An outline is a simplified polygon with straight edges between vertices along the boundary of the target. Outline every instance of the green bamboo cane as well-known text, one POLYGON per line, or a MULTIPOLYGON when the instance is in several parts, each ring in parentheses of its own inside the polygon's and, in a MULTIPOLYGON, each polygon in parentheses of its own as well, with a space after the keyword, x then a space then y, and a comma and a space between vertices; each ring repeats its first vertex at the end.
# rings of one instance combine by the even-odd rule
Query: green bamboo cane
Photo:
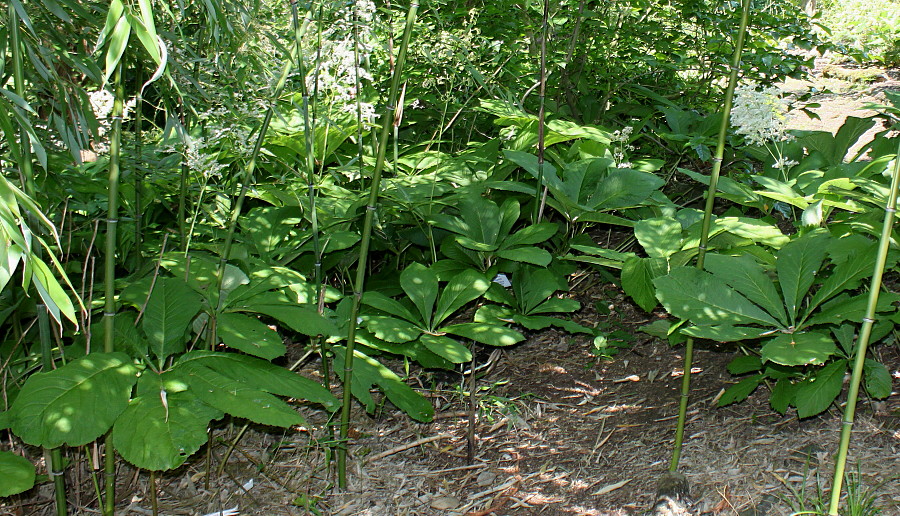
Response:
MULTIPOLYGON (((709 239, 713 208, 724 154, 724 150, 735 88, 737 84, 746 31, 749 19, 750 0, 743 0, 740 24, 732 60, 728 84, 726 89, 723 107, 723 115, 719 130, 718 139, 710 179, 701 230, 696 267, 702 270, 704 265, 705 256, 709 239)), ((681 455, 689 396, 694 339, 689 337, 686 342, 684 361, 684 368, 679 406, 679 413, 673 450, 669 471, 673 473, 677 471, 681 455)))
POLYGON ((857 342, 851 379, 843 418, 828 515, 837 516, 852 430, 867 350, 873 326, 875 322, 876 310, 889 249, 897 204, 898 188, 900 184, 900 144, 898 144, 898 151, 895 157, 889 196, 886 202, 883 226, 873 275, 871 280, 867 307, 857 342))
POLYGON ((546 41, 548 36, 549 6, 549 0, 544 0, 541 31, 539 97, 537 156, 539 175, 538 188, 543 187, 540 196, 539 204, 536 208, 534 219, 535 224, 540 223, 543 215, 549 190, 549 186, 545 184, 544 174, 545 172, 545 104, 547 73, 547 56, 546 41))
MULTIPOLYGON (((108 195, 104 274, 105 302, 103 318, 104 330, 104 352, 114 352, 115 321, 116 311, 115 298, 116 258, 119 200, 118 196, 120 172, 121 141, 124 89, 122 76, 124 66, 120 59, 113 77, 114 99, 112 114, 112 125, 110 133, 108 195)), ((114 514, 115 504, 115 455, 109 435, 107 434, 104 460, 105 472, 105 497, 103 505, 103 514, 108 516, 114 514)))
MULTIPOLYGON (((24 75, 24 62, 18 15, 13 6, 9 5, 9 33, 13 71, 13 85, 16 92, 22 98, 26 98, 26 89, 24 75)), ((58 516, 67 515, 66 486, 63 471, 63 463, 60 447, 45 449, 48 473, 53 478, 56 510, 58 516)), ((26 131, 21 131, 20 136, 21 155, 18 161, 24 191, 32 199, 37 201, 31 148, 26 131)), ((48 308, 43 304, 36 304, 43 370, 49 373, 53 368, 51 333, 48 308)), ((29 225, 36 229, 34 213, 29 213, 29 225)), ((36 246, 33 251, 38 257, 42 254, 40 246, 36 246)))
POLYGON ((351 312, 348 325, 348 332, 343 372, 343 396, 340 423, 340 437, 341 445, 338 449, 338 488, 345 489, 347 484, 346 471, 347 440, 349 433, 350 409, 352 401, 352 385, 353 363, 358 314, 365 280, 368 261, 368 254, 381 177, 384 167, 386 149, 397 101, 402 72, 405 64, 407 51, 419 4, 413 0, 408 11, 403 36, 391 82, 388 100, 382 120, 381 132, 365 215, 353 293, 351 312))
MULTIPOLYGON (((135 268, 140 269, 142 262, 143 229, 142 225, 143 219, 143 198, 142 194, 143 186, 143 172, 142 168, 143 164, 142 153, 143 143, 142 136, 143 114, 143 87, 138 92, 135 103, 135 126, 134 130, 135 154, 138 159, 134 166, 135 182, 135 240, 133 248, 135 255, 135 268)), ((144 80, 143 67, 142 61, 138 58, 136 63, 137 83, 142 85, 144 80)))

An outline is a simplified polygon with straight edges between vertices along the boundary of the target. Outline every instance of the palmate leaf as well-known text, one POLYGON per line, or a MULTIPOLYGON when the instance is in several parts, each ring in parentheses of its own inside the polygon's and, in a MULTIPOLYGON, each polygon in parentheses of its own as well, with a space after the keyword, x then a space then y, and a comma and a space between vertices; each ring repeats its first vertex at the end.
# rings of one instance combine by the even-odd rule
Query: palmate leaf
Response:
POLYGON ((125 411, 119 416, 113 428, 112 437, 113 444, 121 456, 130 463, 140 468, 153 471, 161 471, 173 469, 181 465, 208 440, 207 428, 210 420, 222 418, 223 413, 202 402, 191 391, 169 392, 163 397, 161 390, 157 390, 132 399, 125 411))
POLYGON ((825 233, 811 233, 791 241, 779 250, 776 256, 776 269, 784 300, 791 324, 795 324, 802 298, 807 294, 815 279, 817 273, 821 267, 825 257, 829 236, 825 233))
POLYGON ((781 334, 767 342, 761 349, 761 358, 765 361, 769 361, 788 366, 796 366, 814 364, 822 364, 831 356, 838 351, 833 340, 828 335, 817 332, 806 332, 791 334, 781 334))
POLYGON ((512 277, 512 289, 516 303, 523 314, 528 314, 557 291, 567 289, 568 285, 563 278, 549 269, 532 267, 521 267, 512 277))
POLYGON ((415 324, 394 317, 373 315, 364 315, 362 318, 367 329, 377 338, 392 343, 400 343, 409 342, 417 339, 424 330, 415 324))
POLYGON ((453 277, 444 288, 437 303, 436 313, 432 325, 437 326, 454 313, 468 303, 476 299, 486 292, 490 284, 483 274, 473 270, 467 270, 453 277))
POLYGON ((181 279, 172 277, 163 277, 158 279, 145 309, 142 321, 142 328, 150 343, 150 347, 156 356, 163 359, 172 354, 185 350, 185 334, 192 320, 200 310, 202 298, 195 292, 181 279))
POLYGON ((777 290, 772 280, 757 262, 751 256, 743 255, 738 257, 715 254, 708 254, 705 259, 704 268, 772 315, 781 322, 783 328, 787 323, 787 316, 782 299, 777 290))
POLYGON ((137 370, 124 353, 93 353, 50 372, 33 374, 27 381, 9 410, 10 426, 13 432, 28 444, 53 448, 65 444, 71 446, 81 446, 97 438, 108 430, 127 405, 136 377, 137 370))
POLYGON ((657 289, 657 296, 670 314, 682 319, 688 319, 697 325, 725 325, 758 324, 774 327, 779 325, 778 321, 735 291, 729 288, 710 274, 692 267, 679 267, 672 269, 669 275, 657 278, 653 282, 657 289))
MULTIPOLYGON (((838 293, 857 288, 858 281, 872 274, 875 262, 875 243, 865 238, 863 244, 856 248, 853 253, 848 255, 846 260, 835 266, 832 272, 813 296, 805 313, 810 313, 823 303, 827 301, 838 293)), ((889 268, 893 265, 889 263, 885 266, 889 268)))
MULTIPOLYGON (((374 359, 356 350, 354 354, 351 394, 363 403, 369 413, 374 412, 376 405, 369 390, 372 385, 376 385, 380 387, 391 402, 401 410, 417 421, 428 422, 432 420, 434 413, 434 409, 429 401, 402 381, 397 375, 374 359)), ((346 347, 334 345, 333 350, 337 363, 343 364, 345 360, 346 347)), ((337 368, 336 371, 343 380, 344 373, 343 368, 337 368)))
POLYGON ((286 347, 278 333, 256 318, 237 313, 221 313, 218 318, 218 335, 226 345, 242 352, 268 360, 272 360, 285 354, 286 347))
POLYGON ((493 346, 507 346, 515 344, 524 340, 524 337, 518 332, 510 328, 493 324, 472 322, 474 323, 461 323, 446 326, 442 328, 443 331, 469 339, 482 344, 493 346))
POLYGON ((427 327, 431 327, 432 318, 436 299, 438 295, 439 287, 437 274, 424 265, 414 262, 405 268, 400 275, 400 284, 404 291, 419 311, 422 320, 427 327))
POLYGON ((431 352, 455 364, 464 363, 471 361, 472 357, 471 353, 468 348, 455 340, 446 336, 427 334, 421 334, 418 342, 431 352))
POLYGON ((635 223, 634 228, 635 237, 650 257, 661 258, 671 255, 681 249, 682 231, 682 224, 673 218, 652 218, 641 220, 635 223))
POLYGON ((755 339, 759 338, 764 331, 758 327, 737 326, 725 325, 718 325, 714 326, 692 326, 681 329, 682 334, 696 338, 705 339, 721 342, 734 342, 755 339))
POLYGON ((24 492, 32 488, 35 482, 35 469, 31 462, 25 458, 8 451, 0 451, 0 476, 3 480, 0 484, 0 497, 5 497, 24 492))
POLYGON ((628 256, 622 264, 621 280, 623 290, 644 310, 648 312, 652 311, 658 303, 653 280, 667 273, 670 263, 664 258, 648 258, 633 256, 628 256))
POLYGON ((827 365, 812 378, 801 384, 797 387, 793 400, 793 404, 797 409, 799 418, 804 418, 814 416, 826 410, 834 401, 840 393, 843 385, 843 377, 847 367, 847 360, 841 359, 827 365))
POLYGON ((338 407, 338 401, 328 390, 318 383, 286 369, 257 358, 238 354, 204 351, 191 351, 181 356, 176 365, 180 367, 207 367, 227 377, 252 386, 259 390, 282 396, 306 400, 323 405, 327 409, 332 410, 338 407))
POLYGON ((401 318, 411 323, 422 322, 409 308, 395 299, 391 298, 380 292, 376 291, 368 291, 363 294, 361 302, 376 309, 401 318))

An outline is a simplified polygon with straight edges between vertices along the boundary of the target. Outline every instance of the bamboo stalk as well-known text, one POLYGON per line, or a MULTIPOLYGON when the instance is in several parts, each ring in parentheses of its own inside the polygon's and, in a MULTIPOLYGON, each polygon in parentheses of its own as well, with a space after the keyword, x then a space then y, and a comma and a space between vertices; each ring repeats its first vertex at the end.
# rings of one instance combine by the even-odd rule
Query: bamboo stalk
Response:
POLYGON ((343 370, 343 396, 340 420, 340 446, 338 450, 338 488, 345 489, 347 484, 346 471, 347 442, 349 431, 350 408, 352 401, 352 385, 353 363, 357 322, 368 262, 368 255, 381 178, 384 167, 386 150, 399 92, 402 72, 404 67, 410 38, 419 5, 416 0, 412 0, 407 14, 406 23, 396 63, 391 81, 388 100, 382 120, 381 135, 377 149, 376 161, 372 176, 366 208, 354 286, 350 318, 348 324, 348 332, 343 370))
MULTIPOLYGON (((114 98, 110 136, 110 153, 108 187, 108 198, 104 277, 104 289, 105 301, 103 319, 105 333, 104 338, 104 352, 110 353, 114 351, 116 305, 115 300, 115 278, 119 198, 118 199, 121 151, 121 140, 124 90, 123 81, 123 64, 121 60, 117 65, 113 78, 114 98)), ((105 470, 105 497, 103 505, 103 515, 114 515, 115 503, 115 455, 109 434, 107 434, 104 460, 105 470)))
POLYGON ((549 6, 549 0, 544 0, 541 30, 540 63, 538 127, 537 136, 537 156, 539 175, 538 188, 543 187, 540 196, 539 205, 536 209, 536 214, 534 218, 534 224, 540 223, 545 209, 549 188, 545 183, 544 177, 545 159, 545 103, 547 72, 547 55, 546 42, 548 34, 549 6))
POLYGON ((829 516, 837 516, 848 454, 851 435, 868 346, 875 320, 877 304, 882 284, 882 279, 890 246, 897 204, 898 190, 900 183, 900 144, 898 144, 898 151, 895 157, 889 196, 886 202, 884 220, 873 275, 871 280, 867 307, 857 342, 847 401, 842 421, 841 432, 829 507, 829 516))
MULTIPOLYGON (((750 0, 743 0, 741 7, 742 11, 740 23, 731 64, 731 68, 722 111, 723 115, 719 130, 718 139, 716 148, 702 223, 696 267, 702 271, 708 243, 712 217, 712 213, 717 191, 717 185, 721 170, 727 133, 734 94, 738 79, 745 37, 749 20, 750 0)), ((685 345, 684 368, 679 406, 679 413, 673 450, 669 471, 673 473, 677 471, 682 449, 689 395, 694 342, 693 338, 689 337, 685 345)))

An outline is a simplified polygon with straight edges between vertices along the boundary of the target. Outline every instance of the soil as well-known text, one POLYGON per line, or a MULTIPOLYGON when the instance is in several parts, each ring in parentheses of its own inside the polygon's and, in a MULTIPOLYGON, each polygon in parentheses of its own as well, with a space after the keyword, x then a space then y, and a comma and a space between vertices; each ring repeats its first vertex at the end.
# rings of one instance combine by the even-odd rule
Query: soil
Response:
MULTIPOLYGON (((460 393, 459 378, 413 372, 411 382, 434 401, 435 421, 419 425, 386 403, 376 414, 355 413, 349 455, 349 489, 332 489, 334 480, 321 412, 300 406, 310 426, 283 431, 253 427, 241 436, 221 475, 204 485, 206 464, 202 454, 183 467, 159 478, 159 513, 167 515, 322 515, 341 516, 436 515, 501 516, 530 515, 640 515, 654 503, 657 480, 668 470, 683 373, 682 352, 638 330, 664 313, 649 314, 634 306, 618 288, 590 276, 572 291, 584 307, 575 318, 586 325, 601 324, 627 341, 615 356, 599 356, 590 340, 550 330, 531 334, 522 345, 480 354, 473 461, 467 460, 468 400, 460 393)), ((716 404, 724 389, 737 381, 725 367, 740 350, 697 345, 681 469, 690 481, 695 515, 778 516, 815 508, 830 485, 842 414, 837 406, 817 417, 799 420, 793 410, 782 416, 768 406, 768 389, 760 388, 743 403, 719 408, 716 404)), ((895 392, 884 401, 861 401, 854 426, 849 468, 858 478, 847 485, 872 490, 883 516, 900 516, 900 395, 895 391, 900 379, 900 347, 895 343, 874 346, 873 352, 893 373, 895 392)), ((147 476, 122 465, 119 473, 121 514, 151 514, 147 476)), ((878 93, 868 91, 819 97, 822 129, 835 130, 846 116, 878 93)), ((78 459, 69 470, 73 513, 90 514, 97 505, 86 469, 88 461, 78 459)), ((52 514, 52 494, 46 483, 28 495, 0 503, 0 514, 52 514)), ((227 424, 218 430, 212 454, 216 465, 241 428, 227 424)), ((309 362, 301 374, 317 376, 318 364, 309 362)))

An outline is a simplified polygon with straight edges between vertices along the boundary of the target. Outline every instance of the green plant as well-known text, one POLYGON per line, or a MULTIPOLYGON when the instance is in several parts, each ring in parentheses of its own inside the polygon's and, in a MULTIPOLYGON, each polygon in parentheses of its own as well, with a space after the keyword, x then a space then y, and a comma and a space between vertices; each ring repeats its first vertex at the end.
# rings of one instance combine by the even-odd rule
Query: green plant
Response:
MULTIPOLYGON (((854 332, 845 322, 859 320, 865 310, 867 295, 855 293, 861 280, 871 274, 875 244, 859 235, 837 239, 822 231, 814 231, 794 239, 773 255, 758 247, 740 255, 709 254, 703 269, 675 268, 667 275, 654 280, 658 297, 670 313, 691 323, 680 330, 691 337, 727 341, 760 340, 761 346, 755 353, 737 358, 728 368, 734 374, 755 373, 727 389, 718 402, 723 405, 743 400, 764 381, 774 380, 770 401, 776 410, 783 413, 789 405, 797 406, 799 417, 813 416, 828 408, 840 392, 847 359, 855 354, 846 339, 854 332), (842 351, 835 344, 835 339, 845 347, 842 351), (769 275, 774 272, 777 283, 769 275)), ((867 379, 872 397, 885 397, 883 364, 871 363, 867 379)), ((892 297, 885 294, 877 308, 879 312, 893 313, 892 297)))

